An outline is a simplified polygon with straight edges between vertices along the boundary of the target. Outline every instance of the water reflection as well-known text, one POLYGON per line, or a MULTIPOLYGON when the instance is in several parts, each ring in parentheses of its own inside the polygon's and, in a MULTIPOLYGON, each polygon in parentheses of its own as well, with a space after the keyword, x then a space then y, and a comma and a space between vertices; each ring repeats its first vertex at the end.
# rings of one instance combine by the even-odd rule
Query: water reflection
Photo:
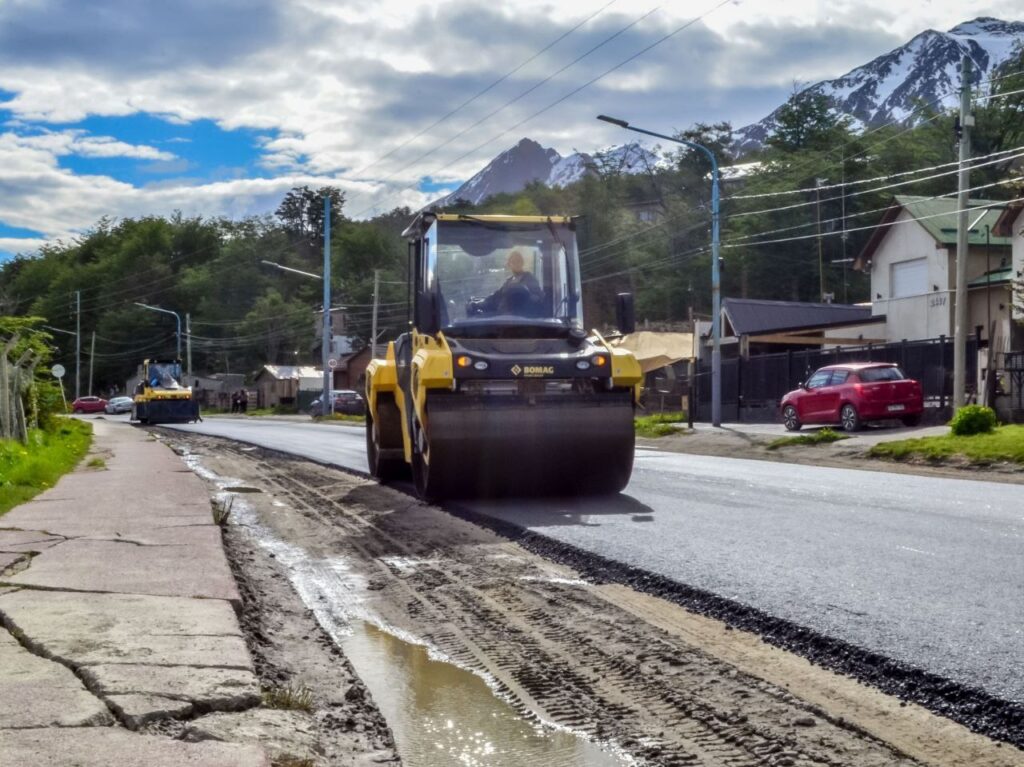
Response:
POLYGON ((446 765, 464 765, 468 767, 520 767, 527 764, 548 767, 622 767, 630 762, 570 733, 537 729, 519 717, 511 707, 496 697, 481 678, 448 663, 432 660, 423 646, 405 642, 367 623, 355 623, 350 636, 343 640, 343 648, 358 673, 367 685, 394 733, 400 754, 406 767, 440 767, 446 765))

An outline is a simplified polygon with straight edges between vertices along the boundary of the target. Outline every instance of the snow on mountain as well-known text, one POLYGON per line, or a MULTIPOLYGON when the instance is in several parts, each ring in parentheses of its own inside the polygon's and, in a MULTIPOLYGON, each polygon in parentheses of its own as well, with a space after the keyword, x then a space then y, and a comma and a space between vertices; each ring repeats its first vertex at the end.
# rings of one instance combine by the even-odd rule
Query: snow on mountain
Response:
POLYGON ((519 143, 495 157, 491 162, 452 193, 433 204, 442 207, 461 199, 477 204, 494 194, 519 192, 530 183, 540 181, 551 187, 563 188, 594 172, 598 164, 607 169, 625 173, 641 173, 660 161, 656 155, 635 143, 609 148, 596 157, 587 153, 575 152, 564 157, 552 148, 546 148, 528 138, 524 138, 519 143))
MULTIPOLYGON (((1024 22, 1008 22, 988 17, 982 17, 961 24, 945 33, 927 29, 902 46, 836 79, 816 83, 800 93, 819 93, 828 97, 836 112, 853 117, 855 126, 872 126, 910 119, 922 104, 932 103, 941 108, 955 105, 960 85, 960 67, 963 54, 969 54, 973 62, 972 83, 984 91, 988 89, 985 82, 992 71, 1009 58, 1018 44, 1024 44, 1024 22)), ((777 110, 761 121, 737 130, 734 137, 739 150, 757 148, 772 133, 776 123, 777 110)))

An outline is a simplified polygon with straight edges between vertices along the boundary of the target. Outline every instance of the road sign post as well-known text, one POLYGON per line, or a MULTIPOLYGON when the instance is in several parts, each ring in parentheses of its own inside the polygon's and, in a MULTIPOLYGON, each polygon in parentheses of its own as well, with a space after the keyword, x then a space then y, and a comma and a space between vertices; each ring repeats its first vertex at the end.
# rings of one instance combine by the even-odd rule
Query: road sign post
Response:
POLYGON ((51 373, 58 381, 60 385, 61 393, 65 411, 67 410, 67 404, 62 379, 66 372, 64 367, 59 364, 54 364, 51 369, 51 373))

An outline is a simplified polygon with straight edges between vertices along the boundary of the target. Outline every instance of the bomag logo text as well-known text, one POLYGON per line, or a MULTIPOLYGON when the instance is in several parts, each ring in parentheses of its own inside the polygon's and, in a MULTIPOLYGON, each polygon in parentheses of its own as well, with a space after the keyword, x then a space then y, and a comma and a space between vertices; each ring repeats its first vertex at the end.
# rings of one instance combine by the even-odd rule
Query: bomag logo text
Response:
POLYGON ((527 365, 523 367, 523 375, 527 377, 540 377, 554 374, 554 366, 527 365))

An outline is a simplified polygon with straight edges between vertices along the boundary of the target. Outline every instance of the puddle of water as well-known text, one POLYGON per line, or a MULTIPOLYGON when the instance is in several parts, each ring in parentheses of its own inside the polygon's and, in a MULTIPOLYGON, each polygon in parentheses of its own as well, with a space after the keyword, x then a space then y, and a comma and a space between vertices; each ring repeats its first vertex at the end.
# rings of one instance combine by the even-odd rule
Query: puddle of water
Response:
MULTIPOLYGON (((482 677, 446 661, 436 652, 394 628, 385 626, 366 608, 366 583, 342 558, 316 559, 300 547, 281 539, 260 521, 255 509, 239 495, 239 480, 222 477, 204 467, 197 455, 186 453, 183 457, 192 470, 221 487, 218 498, 233 498, 232 517, 286 568, 293 587, 327 633, 341 647, 377 703, 394 734, 399 752, 406 767, 520 767, 529 763, 550 767, 627 767, 636 763, 627 756, 603 750, 597 745, 569 731, 548 727, 540 728, 521 718, 509 704, 497 697, 482 677)), ((423 562, 395 556, 389 563, 398 571, 413 570, 423 562)))
POLYGON ((569 732, 537 728, 522 719, 509 705, 498 699, 480 677, 451 664, 433 659, 424 647, 406 642, 367 623, 352 624, 352 633, 342 641, 342 647, 392 728, 403 763, 409 767, 439 767, 459 764, 468 767, 519 767, 530 764, 552 767, 621 767, 630 763, 569 732))

